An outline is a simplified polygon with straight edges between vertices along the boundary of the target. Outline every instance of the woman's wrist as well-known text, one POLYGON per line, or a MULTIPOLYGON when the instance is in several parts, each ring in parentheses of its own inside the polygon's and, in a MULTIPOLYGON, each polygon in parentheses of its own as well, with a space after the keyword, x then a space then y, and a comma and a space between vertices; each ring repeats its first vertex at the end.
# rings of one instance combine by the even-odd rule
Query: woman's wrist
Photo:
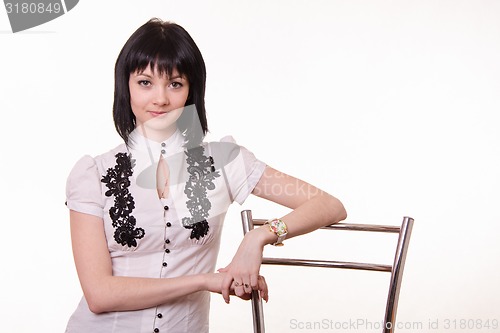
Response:
POLYGON ((220 287, 218 290, 215 282, 215 277, 214 275, 218 273, 206 273, 201 275, 202 280, 201 289, 203 291, 215 292, 220 293, 220 287))
POLYGON ((263 227, 256 228, 250 231, 248 234, 255 238, 258 243, 262 248, 266 245, 275 243, 277 240, 277 235, 270 230, 267 226, 261 226, 263 227))

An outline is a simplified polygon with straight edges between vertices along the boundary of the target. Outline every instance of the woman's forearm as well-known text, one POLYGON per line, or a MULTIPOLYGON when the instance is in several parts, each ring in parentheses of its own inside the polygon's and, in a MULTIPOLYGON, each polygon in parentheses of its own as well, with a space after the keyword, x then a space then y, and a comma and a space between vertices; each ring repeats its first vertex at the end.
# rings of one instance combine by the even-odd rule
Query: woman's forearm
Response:
MULTIPOLYGON (((322 194, 308 200, 292 211, 281 218, 287 226, 288 231, 286 237, 287 239, 311 232, 322 227, 336 223, 345 219, 347 215, 342 203, 334 197, 323 192, 322 194)), ((255 241, 263 246, 269 244, 275 243, 277 239, 276 235, 270 231, 268 227, 264 226, 253 230, 247 234, 248 237, 258 239, 255 241)))
POLYGON ((210 289, 207 282, 208 276, 203 274, 171 278, 143 278, 112 276, 105 276, 96 280, 94 285, 90 286, 84 287, 84 293, 91 312, 100 313, 114 311, 122 311, 137 310, 152 307, 166 303, 180 297, 196 292, 210 289))
POLYGON ((102 218, 70 210, 70 218, 73 252, 77 271, 84 295, 91 311, 97 313, 116 311, 137 310, 151 307, 166 303, 180 297, 200 291, 220 292, 221 284, 225 273, 211 273, 171 278, 150 278, 113 276, 111 259, 109 253, 102 218))
MULTIPOLYGON (((347 216, 346 210, 340 200, 316 187, 301 180, 285 174, 269 167, 267 167, 261 179, 255 188, 253 193, 258 196, 290 208, 293 210, 282 218, 288 228, 287 239, 307 233, 322 227, 344 220, 347 216), (278 187, 279 191, 274 190, 278 187)), ((259 232, 261 241, 267 244, 276 242, 276 236, 273 237, 265 234, 262 230, 259 232)))
POLYGON ((290 238, 310 232, 322 227, 344 220, 347 216, 345 209, 341 202, 336 198, 324 192, 323 193, 312 198, 304 203, 282 218, 286 223, 288 230, 287 238, 290 238))

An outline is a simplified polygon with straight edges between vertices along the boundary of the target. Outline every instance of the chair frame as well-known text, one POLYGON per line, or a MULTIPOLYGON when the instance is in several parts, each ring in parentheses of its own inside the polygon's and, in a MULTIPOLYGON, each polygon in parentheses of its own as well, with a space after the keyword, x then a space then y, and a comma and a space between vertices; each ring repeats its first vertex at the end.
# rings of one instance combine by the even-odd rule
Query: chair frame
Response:
MULTIPOLYGON (((391 233, 399 233, 393 265, 387 265, 353 262, 296 259, 282 258, 274 258, 264 257, 261 264, 271 265, 302 266, 328 268, 337 268, 374 271, 389 272, 391 273, 390 283, 389 287, 384 320, 383 333, 393 333, 404 267, 414 221, 412 217, 404 217, 401 226, 393 226, 366 224, 337 223, 321 228, 331 230, 346 230, 391 233)), ((254 333, 265 333, 263 305, 257 291, 252 291, 252 308, 254 333)), ((251 210, 242 210, 241 215, 244 235, 256 226, 264 225, 267 220, 263 219, 253 219, 251 210)))

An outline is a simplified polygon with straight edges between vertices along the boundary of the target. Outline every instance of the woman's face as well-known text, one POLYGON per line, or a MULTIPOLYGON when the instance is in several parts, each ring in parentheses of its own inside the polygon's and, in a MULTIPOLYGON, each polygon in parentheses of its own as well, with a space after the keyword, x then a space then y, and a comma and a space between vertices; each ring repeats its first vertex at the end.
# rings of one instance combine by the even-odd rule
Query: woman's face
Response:
POLYGON ((159 70, 152 71, 151 67, 147 67, 144 71, 131 73, 129 79, 130 102, 132 111, 136 118, 136 127, 143 132, 143 134, 152 139, 158 141, 163 141, 176 131, 177 127, 176 122, 182 113, 184 107, 189 94, 189 83, 185 77, 179 75, 176 69, 172 70, 172 74, 169 78, 166 74, 159 76, 159 70))

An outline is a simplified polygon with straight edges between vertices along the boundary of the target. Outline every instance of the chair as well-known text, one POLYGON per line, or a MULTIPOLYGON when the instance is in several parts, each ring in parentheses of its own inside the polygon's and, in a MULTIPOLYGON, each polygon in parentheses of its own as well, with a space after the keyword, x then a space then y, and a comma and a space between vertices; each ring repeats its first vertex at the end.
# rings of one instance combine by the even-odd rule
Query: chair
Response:
MULTIPOLYGON (((383 330, 384 333, 390 333, 394 332, 394 326, 396 315, 399 295, 405 261, 414 220, 410 217, 404 217, 401 226, 390 226, 367 224, 360 224, 338 223, 324 227, 321 229, 334 230, 346 230, 376 232, 391 233, 399 233, 394 259, 393 265, 370 264, 368 263, 348 262, 317 260, 281 258, 272 258, 264 257, 262 263, 268 265, 305 266, 327 268, 338 268, 387 272, 391 273, 390 282, 387 299, 383 330)), ((257 291, 252 292, 252 305, 254 333, 265 333, 263 305, 257 291)), ((251 230, 257 225, 262 225, 267 221, 264 219, 253 219, 251 210, 245 210, 241 212, 244 234, 251 230)))

